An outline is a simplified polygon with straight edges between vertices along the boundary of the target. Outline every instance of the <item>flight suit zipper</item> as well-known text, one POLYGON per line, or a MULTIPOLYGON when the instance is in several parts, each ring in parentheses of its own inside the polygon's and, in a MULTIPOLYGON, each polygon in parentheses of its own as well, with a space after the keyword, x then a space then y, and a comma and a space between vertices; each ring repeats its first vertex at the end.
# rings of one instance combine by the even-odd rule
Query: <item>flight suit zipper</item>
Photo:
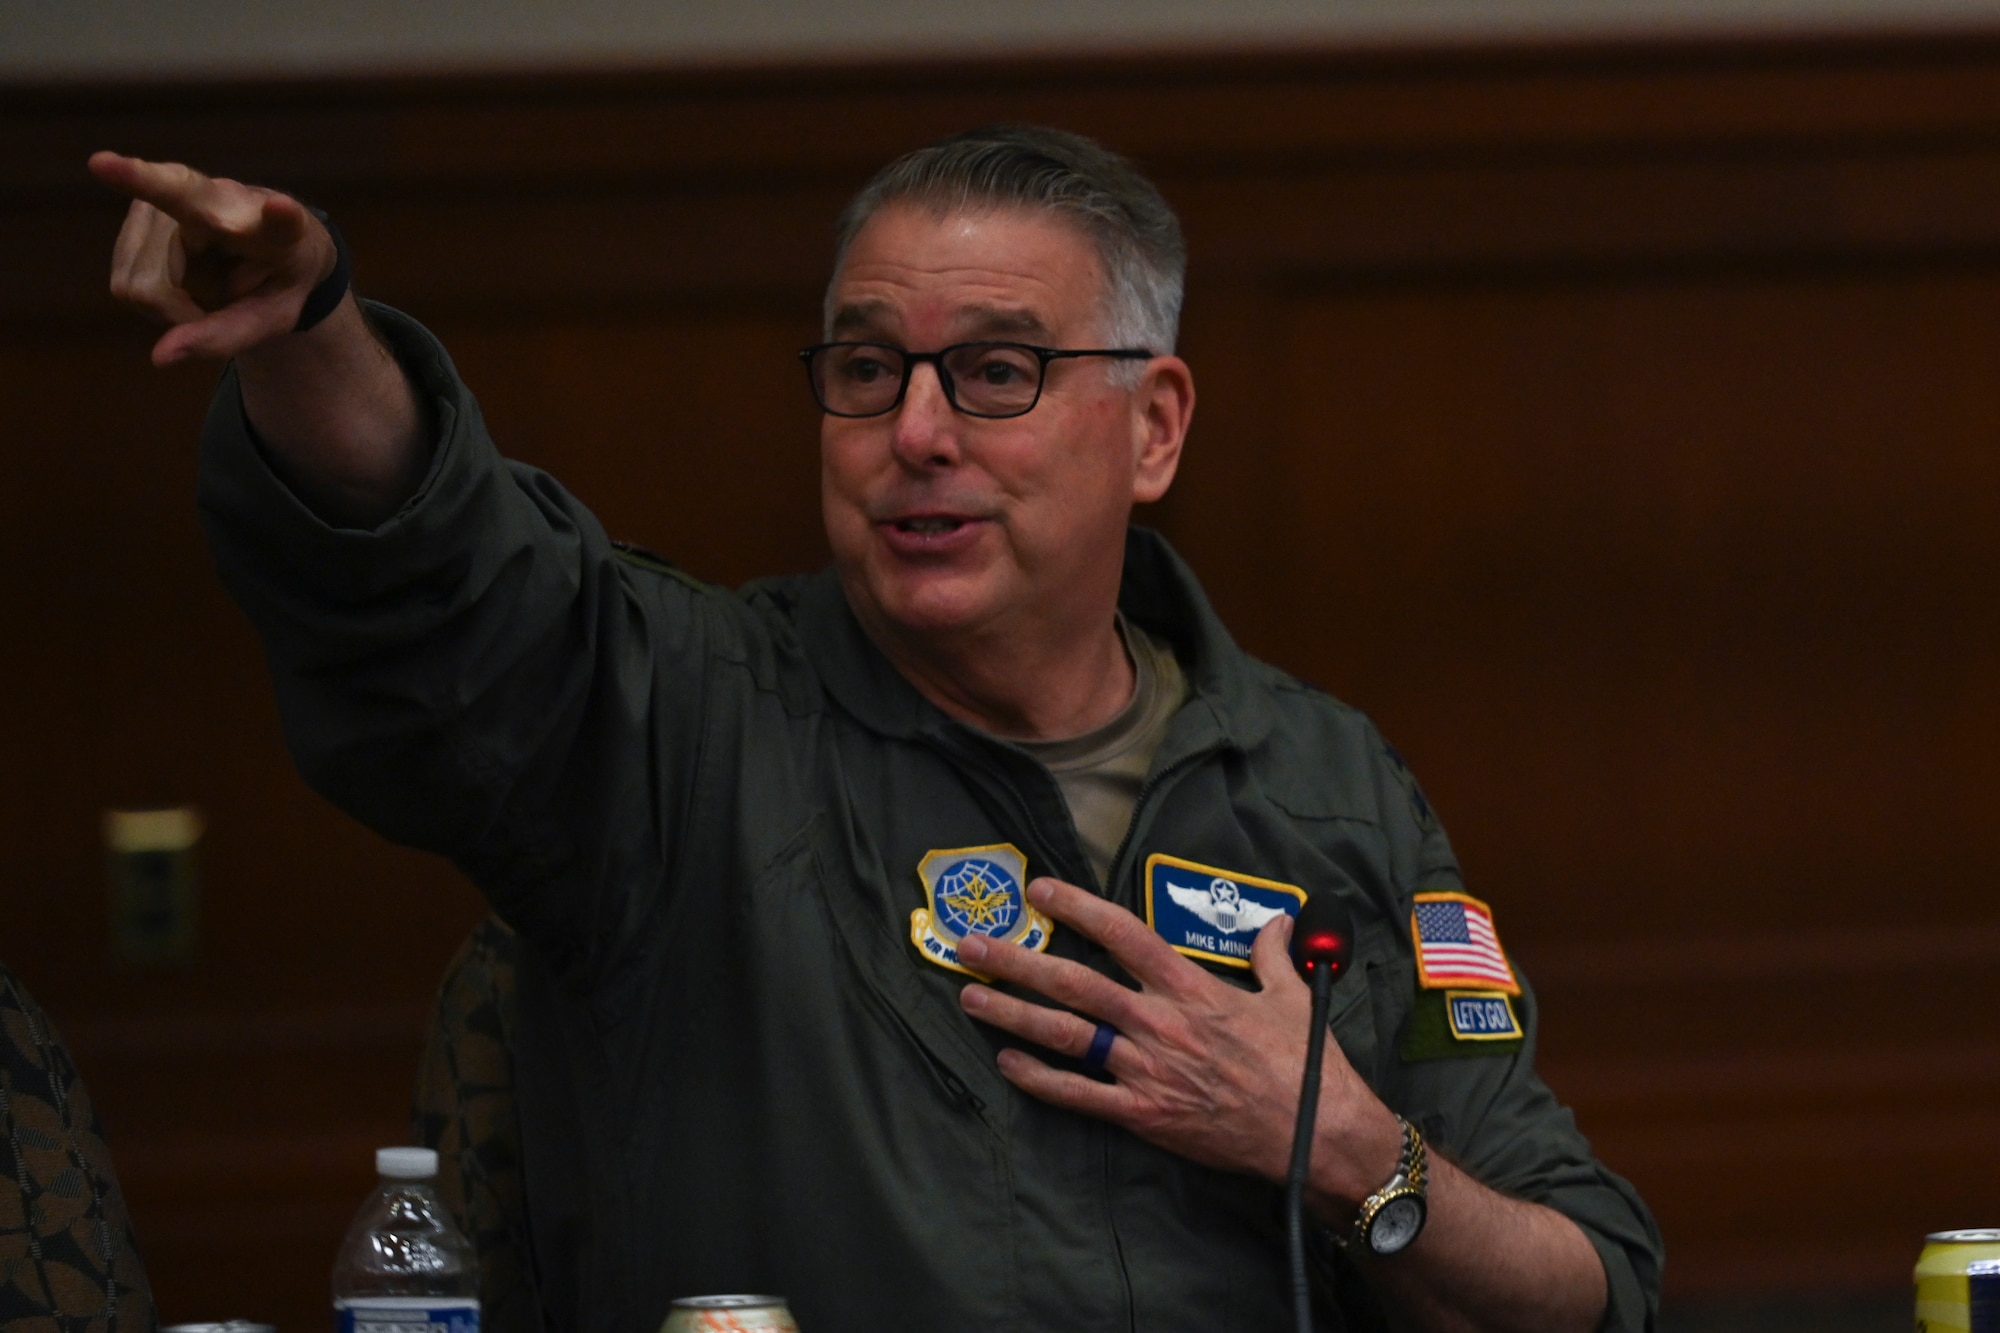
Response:
MULTIPOLYGON (((1109 866, 1106 883, 1099 887, 1101 896, 1114 903, 1113 886, 1122 882, 1127 860, 1149 800, 1170 778, 1223 748, 1222 742, 1215 741, 1182 755, 1148 775, 1137 794, 1125 832, 1109 866)), ((1110 1154, 1110 1126, 1101 1128, 1098 1140, 1101 1163, 1100 1179, 1104 1194, 1106 1217, 1112 1219, 1111 1236, 1120 1278, 1128 1333, 1136 1333, 1136 1306, 1132 1279, 1112 1204, 1112 1188, 1110 1154)), ((1136 906, 1143 908, 1143 885, 1136 906)))
MULTIPOLYGON (((1103 887, 1103 896, 1112 901, 1111 887, 1122 880, 1127 861, 1149 799, 1169 778, 1224 748, 1224 742, 1212 741, 1202 747, 1181 756, 1146 776, 1135 799, 1132 814, 1120 843, 1110 863, 1107 882, 1103 887)), ((1137 905, 1143 909, 1143 886, 1137 905)))

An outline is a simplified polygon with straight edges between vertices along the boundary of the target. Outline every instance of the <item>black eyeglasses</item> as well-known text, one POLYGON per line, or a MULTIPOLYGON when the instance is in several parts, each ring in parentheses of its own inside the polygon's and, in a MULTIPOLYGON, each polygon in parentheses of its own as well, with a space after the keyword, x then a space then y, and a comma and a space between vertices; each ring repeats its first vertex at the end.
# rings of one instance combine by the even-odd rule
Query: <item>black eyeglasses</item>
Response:
POLYGON ((904 399, 914 366, 927 362, 935 366, 945 398, 955 410, 970 416, 993 419, 1016 417, 1027 413, 1039 402, 1049 362, 1060 359, 1106 357, 1129 360, 1149 359, 1155 354, 1139 348, 1062 350, 1010 342, 971 342, 952 345, 935 352, 919 353, 882 343, 849 341, 824 343, 800 351, 812 390, 820 407, 830 415, 853 418, 877 416, 894 410, 904 399))

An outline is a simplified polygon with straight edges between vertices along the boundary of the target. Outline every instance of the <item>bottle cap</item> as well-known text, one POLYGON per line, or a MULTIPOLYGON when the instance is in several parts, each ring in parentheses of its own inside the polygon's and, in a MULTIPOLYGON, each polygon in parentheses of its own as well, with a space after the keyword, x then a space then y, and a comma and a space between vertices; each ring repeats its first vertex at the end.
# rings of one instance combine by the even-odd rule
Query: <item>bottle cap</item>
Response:
POLYGON ((428 1179, 436 1176, 438 1168, 438 1155, 434 1149, 417 1147, 387 1147, 376 1150, 376 1165, 379 1176, 394 1179, 428 1179))

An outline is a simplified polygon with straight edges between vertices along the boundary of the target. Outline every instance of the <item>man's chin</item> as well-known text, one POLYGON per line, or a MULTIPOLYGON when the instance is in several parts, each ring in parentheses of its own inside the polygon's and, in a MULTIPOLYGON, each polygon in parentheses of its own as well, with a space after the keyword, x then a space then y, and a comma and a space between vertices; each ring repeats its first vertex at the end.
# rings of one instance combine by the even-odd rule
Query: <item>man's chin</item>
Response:
MULTIPOLYGON (((880 630, 914 643, 950 640, 996 619, 995 596, 985 580, 959 576, 950 578, 898 579, 882 583, 871 581, 862 591, 863 604, 854 607, 865 624, 873 620, 880 630)), ((855 588, 849 587, 850 602, 857 601, 855 588)))

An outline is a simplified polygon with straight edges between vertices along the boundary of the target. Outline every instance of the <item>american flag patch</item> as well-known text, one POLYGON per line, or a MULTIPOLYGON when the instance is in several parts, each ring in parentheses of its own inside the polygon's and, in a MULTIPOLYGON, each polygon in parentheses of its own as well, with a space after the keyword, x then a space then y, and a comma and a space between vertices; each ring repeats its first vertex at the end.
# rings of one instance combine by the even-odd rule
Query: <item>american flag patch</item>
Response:
POLYGON ((1490 909, 1484 903, 1460 893, 1434 892, 1415 894, 1412 924, 1419 983, 1423 988, 1472 987, 1518 995, 1521 989, 1498 941, 1490 909))

